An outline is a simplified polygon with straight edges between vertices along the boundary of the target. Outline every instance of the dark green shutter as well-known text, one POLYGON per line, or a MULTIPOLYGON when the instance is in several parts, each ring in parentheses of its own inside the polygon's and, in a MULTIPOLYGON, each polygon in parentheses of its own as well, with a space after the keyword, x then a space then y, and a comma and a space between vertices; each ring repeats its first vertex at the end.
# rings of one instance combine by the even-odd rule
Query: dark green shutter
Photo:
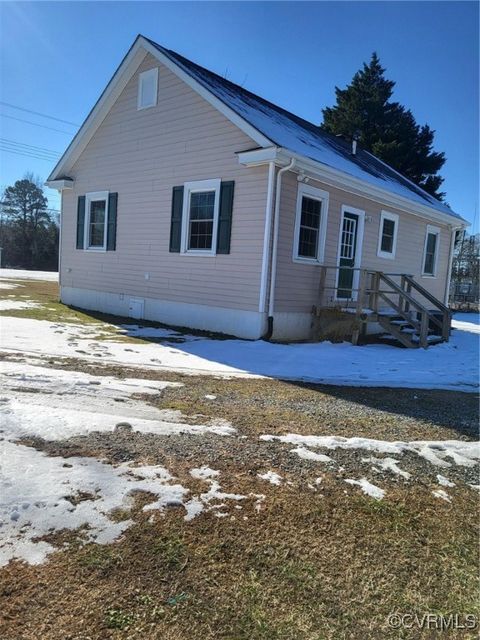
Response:
POLYGON ((172 200, 171 218, 170 241, 170 252, 180 252, 181 244, 182 215, 183 211, 184 186, 177 186, 173 187, 172 200))
POLYGON ((226 181, 221 183, 219 213, 219 217, 217 235, 217 254, 230 254, 231 227, 232 223, 233 198, 234 192, 234 181, 226 181))
POLYGON ((83 249, 84 247, 85 216, 85 196, 79 196, 77 206, 77 226, 76 249, 83 249))
POLYGON ((106 247, 108 251, 114 251, 116 248, 116 241, 117 219, 117 211, 118 193, 109 193, 108 208, 107 240, 106 247))

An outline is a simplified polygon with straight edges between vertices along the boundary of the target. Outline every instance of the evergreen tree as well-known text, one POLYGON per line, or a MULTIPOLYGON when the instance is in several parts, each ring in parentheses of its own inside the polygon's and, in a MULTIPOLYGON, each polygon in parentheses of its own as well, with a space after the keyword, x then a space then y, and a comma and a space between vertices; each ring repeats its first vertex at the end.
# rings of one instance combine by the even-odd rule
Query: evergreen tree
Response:
POLYGON ((381 65, 377 54, 373 53, 370 63, 357 72, 346 89, 335 88, 337 105, 323 109, 323 129, 335 135, 341 135, 349 140, 356 134, 360 146, 375 155, 431 194, 443 200, 444 194, 437 192, 444 180, 438 173, 445 161, 445 154, 433 151, 434 131, 427 125, 418 125, 411 111, 398 103, 390 101, 396 83, 384 77, 385 70, 381 65))
POLYGON ((57 253, 58 233, 47 208, 48 201, 44 195, 40 181, 30 174, 5 189, 2 200, 2 222, 0 232, 4 253, 4 265, 8 262, 15 266, 19 266, 29 269, 40 268, 48 264, 47 268, 56 268, 55 262, 57 253))

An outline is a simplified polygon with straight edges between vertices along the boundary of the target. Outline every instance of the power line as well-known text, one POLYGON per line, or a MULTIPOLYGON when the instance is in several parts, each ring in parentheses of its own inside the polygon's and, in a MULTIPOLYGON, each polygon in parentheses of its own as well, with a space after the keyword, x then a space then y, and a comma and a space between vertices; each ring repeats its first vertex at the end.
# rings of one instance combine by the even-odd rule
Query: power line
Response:
POLYGON ((2 151, 13 154, 47 161, 53 164, 57 161, 53 158, 49 158, 44 156, 35 155, 28 153, 20 151, 15 151, 11 149, 5 148, 1 148, 0 146, 0 151, 2 151))
POLYGON ((48 153, 43 152, 32 149, 14 145, 7 143, 0 142, 0 144, 4 150, 8 150, 31 154, 40 157, 48 159, 53 161, 57 161, 59 156, 48 153))
POLYGON ((57 156, 61 155, 61 152, 45 148, 46 147, 32 145, 9 139, 0 138, 0 142, 5 143, 11 144, 16 146, 25 147, 29 148, 35 151, 45 152, 45 153, 57 155, 57 156))
POLYGON ((14 105, 0 100, 0 104, 29 113, 60 122, 71 125, 78 128, 80 125, 75 123, 58 118, 45 114, 14 105))
POLYGON ((7 118, 25 123, 46 129, 53 131, 62 133, 68 135, 74 135, 73 133, 61 130, 41 124, 37 123, 31 121, 16 117, 6 114, 0 114, 0 117, 7 118))

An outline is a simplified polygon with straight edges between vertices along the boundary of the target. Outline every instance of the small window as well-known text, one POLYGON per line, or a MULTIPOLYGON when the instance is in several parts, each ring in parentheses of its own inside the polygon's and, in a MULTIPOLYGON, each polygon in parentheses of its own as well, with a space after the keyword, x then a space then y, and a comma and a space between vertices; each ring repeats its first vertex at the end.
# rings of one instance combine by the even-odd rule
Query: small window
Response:
POLYGON ((155 106, 157 103, 158 77, 158 68, 153 68, 140 74, 139 77, 138 88, 137 109, 139 110, 155 106))
POLYGON ((380 221, 380 227, 377 253, 378 257, 392 259, 395 257, 396 249, 398 226, 398 222, 399 218, 397 214, 382 211, 380 221))
POLYGON ((184 184, 184 202, 182 240, 182 251, 186 253, 194 253, 213 256, 216 252, 216 244, 221 180, 217 179, 188 183, 184 184))
POLYGON ((86 210, 85 239, 84 246, 90 250, 106 250, 106 245, 108 210, 108 192, 98 192, 86 194, 86 210))
POLYGON ((439 240, 440 230, 439 228, 428 225, 427 228, 424 247, 423 266, 423 276, 435 276, 437 263, 439 240))
POLYGON ((293 260, 301 262, 314 262, 323 261, 327 212, 328 206, 328 193, 307 185, 303 184, 299 186, 297 202, 293 260))

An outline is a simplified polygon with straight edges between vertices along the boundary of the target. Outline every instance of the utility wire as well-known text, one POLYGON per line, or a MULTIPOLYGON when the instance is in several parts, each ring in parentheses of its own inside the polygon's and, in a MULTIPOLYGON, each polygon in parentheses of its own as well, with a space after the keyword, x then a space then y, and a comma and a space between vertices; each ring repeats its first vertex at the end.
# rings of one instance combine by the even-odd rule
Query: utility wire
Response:
POLYGON ((59 156, 42 152, 9 144, 0 142, 0 144, 4 150, 16 151, 29 154, 40 157, 48 159, 53 161, 57 161, 59 156))
POLYGON ((59 156, 62 154, 58 151, 49 149, 39 146, 32 145, 13 140, 0 137, 0 142, 9 144, 21 147, 26 147, 31 149, 35 151, 38 151, 59 156))
POLYGON ((0 147, 0 151, 2 151, 13 154, 47 161, 53 164, 56 162, 56 159, 43 156, 35 155, 28 153, 20 151, 15 151, 11 149, 5 148, 0 147))
POLYGON ((32 125, 53 131, 62 133, 66 135, 73 136, 73 133, 61 130, 41 124, 13 116, 6 114, 0 113, 0 117, 4 118, 8 118, 14 120, 32 125))
POLYGON ((45 114, 14 105, 0 100, 0 104, 29 113, 60 122, 71 125, 78 128, 80 125, 75 123, 58 118, 45 114))

